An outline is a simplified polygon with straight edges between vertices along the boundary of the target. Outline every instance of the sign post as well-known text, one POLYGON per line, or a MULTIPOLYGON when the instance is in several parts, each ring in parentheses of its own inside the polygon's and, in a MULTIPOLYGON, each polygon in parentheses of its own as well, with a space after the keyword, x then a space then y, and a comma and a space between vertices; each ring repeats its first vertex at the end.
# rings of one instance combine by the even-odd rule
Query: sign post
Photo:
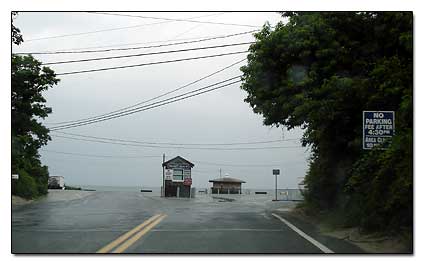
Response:
POLYGON ((387 145, 384 144, 386 140, 393 137, 395 129, 395 118, 394 111, 363 111, 363 149, 367 150, 372 149, 376 147, 379 149, 386 149, 387 145))
POLYGON ((273 169, 273 174, 275 177, 275 201, 277 201, 277 176, 280 175, 280 170, 278 169, 273 169))
MULTIPOLYGON (((163 166, 163 175, 162 179, 163 177, 162 192, 162 197, 165 197, 165 175, 164 170, 165 172, 164 168, 164 164, 163 166)), ((163 165, 165 162, 165 154, 163 154, 163 165)))

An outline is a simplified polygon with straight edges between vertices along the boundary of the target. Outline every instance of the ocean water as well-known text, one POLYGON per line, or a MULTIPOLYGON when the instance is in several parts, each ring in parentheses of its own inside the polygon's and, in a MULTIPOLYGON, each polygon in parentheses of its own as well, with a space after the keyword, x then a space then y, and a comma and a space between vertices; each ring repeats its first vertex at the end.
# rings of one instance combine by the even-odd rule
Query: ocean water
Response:
MULTIPOLYGON (((101 192, 140 192, 143 190, 150 190, 153 192, 141 192, 151 196, 160 196, 161 192, 161 187, 133 187, 125 186, 127 187, 117 186, 109 186, 87 185, 77 185, 81 188, 87 190, 93 190, 101 192)), ((249 198, 264 199, 275 199, 275 189, 254 189, 242 188, 242 196, 249 198), (256 192, 264 192, 267 194, 256 194, 256 192)), ((277 189, 277 199, 282 200, 288 200, 299 201, 303 200, 303 195, 299 189, 277 189)), ((210 195, 210 188, 195 188, 195 192, 196 197, 202 197, 200 196, 210 195), (207 190, 207 194, 204 192, 199 192, 207 190)), ((224 194, 220 195, 224 197, 224 194)))
POLYGON ((83 189, 93 190, 103 192, 109 192, 107 191, 116 192, 140 192, 141 189, 146 189, 156 191, 161 189, 157 187, 155 188, 153 187, 145 188, 137 186, 130 187, 130 186, 109 186, 89 185, 78 185, 78 187, 80 187, 83 189))

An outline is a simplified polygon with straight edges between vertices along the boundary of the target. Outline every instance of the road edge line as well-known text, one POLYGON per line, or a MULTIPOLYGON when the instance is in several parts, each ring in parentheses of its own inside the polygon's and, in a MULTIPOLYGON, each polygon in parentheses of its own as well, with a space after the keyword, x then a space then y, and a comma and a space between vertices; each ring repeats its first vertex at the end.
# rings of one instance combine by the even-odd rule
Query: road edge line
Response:
POLYGON ((146 227, 140 231, 136 233, 136 234, 116 248, 112 253, 122 253, 136 242, 144 235, 147 233, 154 227, 158 224, 165 218, 168 216, 164 214, 163 215, 150 224, 146 227))
POLYGON ((277 218, 284 223, 302 237, 307 240, 315 246, 325 253, 336 253, 324 245, 308 235, 292 224, 285 219, 278 215, 274 213, 271 215, 277 218))
POLYGON ((145 221, 139 225, 127 232, 117 238, 108 244, 97 251, 95 252, 98 253, 106 253, 113 249, 129 238, 136 233, 155 220, 159 218, 162 214, 156 214, 145 221))

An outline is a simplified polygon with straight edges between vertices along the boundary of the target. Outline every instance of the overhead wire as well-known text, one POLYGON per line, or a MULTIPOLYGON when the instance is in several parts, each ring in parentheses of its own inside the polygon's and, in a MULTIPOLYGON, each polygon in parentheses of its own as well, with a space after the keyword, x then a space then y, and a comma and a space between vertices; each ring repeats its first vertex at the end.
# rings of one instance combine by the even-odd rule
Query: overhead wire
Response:
MULTIPOLYGON (((108 155, 88 154, 82 153, 68 152, 58 151, 54 150, 40 149, 41 152, 53 153, 57 154, 68 155, 83 157, 87 157, 111 159, 132 159, 153 158, 162 158, 162 155, 140 156, 130 156, 112 155, 108 155)), ((217 163, 214 165, 218 166, 239 167, 267 167, 276 166, 280 164, 255 165, 251 164, 217 164, 217 163)), ((212 172, 215 170, 211 169, 207 169, 205 172, 202 168, 195 168, 196 172, 200 172, 203 173, 207 172, 212 172)), ((199 164, 203 164, 207 162, 195 160, 192 161, 199 164)), ((218 171, 216 168, 215 172, 218 173, 218 171)))
POLYGON ((89 122, 97 120, 107 119, 110 117, 118 116, 122 114, 132 112, 140 109, 145 108, 165 102, 180 97, 203 90, 207 89, 214 86, 225 83, 240 77, 241 76, 236 76, 231 78, 220 81, 194 90, 192 90, 182 94, 168 98, 146 105, 140 107, 136 107, 132 109, 124 110, 117 113, 109 114, 105 116, 100 117, 96 117, 93 119, 76 121, 69 124, 65 124, 51 127, 52 128, 68 126, 89 122))
MULTIPOLYGON (((51 36, 37 38, 27 39, 26 38, 25 42, 37 41, 42 40, 52 39, 68 37, 77 36, 83 35, 100 33, 105 32, 122 30, 147 26, 160 24, 171 23, 176 21, 171 21, 167 20, 167 21, 158 22, 145 24, 137 24, 139 25, 121 27, 104 29, 85 32, 67 34, 51 36)), ((219 14, 210 14, 208 15, 192 17, 193 19, 206 17, 218 15, 219 14)))
POLYGON ((122 66, 110 67, 95 69, 82 70, 78 71, 73 71, 61 73, 57 73, 56 76, 63 75, 68 75, 86 73, 103 71, 119 69, 128 68, 138 67, 152 65, 171 63, 184 61, 188 61, 207 58, 218 57, 232 55, 246 53, 249 51, 238 51, 236 52, 222 53, 218 54, 203 56, 194 57, 178 59, 173 60, 169 60, 154 62, 138 64, 122 66))
POLYGON ((160 158, 163 157, 159 155, 157 156, 128 156, 110 155, 103 155, 89 154, 79 153, 67 152, 51 150, 44 149, 40 149, 40 151, 54 153, 60 154, 71 155, 87 157, 106 158, 131 158, 135 159, 146 158, 160 158))
MULTIPOLYGON (((75 48, 71 48, 61 49, 53 51, 44 51, 47 52, 62 52, 80 50, 84 51, 85 49, 105 48, 114 47, 125 46, 142 45, 149 44, 162 43, 166 43, 178 41, 195 40, 200 40, 207 41, 207 39, 212 40, 220 38, 225 38, 223 37, 227 35, 221 35, 217 36, 209 36, 193 37, 178 39, 170 39, 153 41, 141 42, 132 43, 120 44, 105 45, 97 46, 83 47, 75 48)), ((260 30, 252 30, 250 31, 246 31, 249 32, 256 32, 260 30)), ((151 46, 151 48, 153 47, 160 47, 158 46, 151 46)), ((148 45, 147 48, 150 48, 148 45)), ((91 50, 94 51, 96 50, 91 50)))
MULTIPOLYGON (((192 31, 202 26, 204 26, 204 24, 197 24, 187 30, 182 31, 184 32, 179 33, 172 37, 172 39, 176 39, 181 37, 183 35, 187 34, 187 33, 192 31)), ((213 18, 210 19, 215 19, 216 16, 221 16, 227 13, 216 14, 213 18)), ((208 18, 207 21, 210 21, 208 18)))
POLYGON ((209 162, 205 161, 193 160, 191 161, 193 162, 205 165, 220 166, 237 167, 268 167, 280 165, 280 163, 268 164, 233 164, 217 163, 209 162))
MULTIPOLYGON (((226 35, 203 38, 203 37, 198 40, 186 41, 179 42, 166 44, 154 45, 136 47, 118 48, 114 48, 95 50, 91 50, 69 51, 45 51, 23 52, 16 52, 13 54, 22 55, 26 55, 30 54, 34 55, 37 54, 37 55, 41 54, 45 55, 64 54, 68 54, 91 53, 108 52, 117 51, 124 51, 131 50, 146 49, 162 47, 188 44, 197 43, 207 41, 232 37, 242 35, 249 34, 260 30, 254 30, 238 33, 226 35)), ((101 48, 115 46, 120 46, 118 45, 110 45, 112 46, 90 47, 91 48, 101 48)), ((131 44, 127 44, 125 45, 147 44, 145 43, 133 43, 131 44)), ((167 40, 170 41, 178 41, 176 40, 167 40)), ((160 42, 168 42, 166 41, 157 41, 160 42)), ((147 42, 150 43, 152 42, 147 42)))
POLYGON ((116 110, 103 114, 86 118, 76 120, 68 121, 53 123, 45 123, 48 124, 56 124, 58 125, 70 123, 84 121, 93 119, 119 112, 138 106, 157 99, 170 94, 181 90, 187 87, 206 79, 219 73, 240 63, 246 60, 246 58, 245 58, 231 64, 200 78, 182 86, 164 93, 162 94, 151 98, 137 103, 120 109, 116 110))
MULTIPOLYGON (((44 65, 65 63, 69 63, 91 61, 128 57, 135 56, 176 52, 180 52, 203 49, 223 47, 232 45, 222 45, 220 46, 206 47, 195 49, 191 49, 177 50, 161 52, 123 56, 100 58, 78 60, 46 63, 44 65)), ((126 140, 126 142, 151 144, 182 145, 230 145, 253 144, 279 142, 282 140, 264 141, 255 142, 233 143, 209 144, 198 144, 190 143, 186 144, 170 143, 144 142, 126 140)), ((302 146, 296 146, 294 147, 272 147, 250 148, 209 148, 177 147, 168 147, 178 149, 182 148, 191 149, 218 150, 243 150, 264 149, 287 148, 299 148, 302 146)), ((114 156, 82 154, 47 150, 42 150, 44 151, 64 154, 96 157, 139 158, 141 157, 136 157, 114 156)), ((233 166, 237 166, 239 165, 222 164, 200 161, 195 161, 200 163, 212 165, 233 166)), ((78 140, 84 141, 101 142, 91 140, 70 138, 56 135, 53 136, 78 140)), ((181 21, 181 19, 176 20, 174 19, 157 18, 149 17, 140 17, 142 18, 161 19, 168 20, 181 21)), ((92 136, 69 134, 76 136, 95 138, 92 136)), ((106 52, 103 50, 90 50, 93 52, 106 52)), ((269 166, 267 165, 241 165, 244 166, 269 166)), ((100 69, 94 71, 112 70, 110 69, 100 69)), ((234 45, 251 44, 249 43, 232 44, 234 45)), ((59 75, 71 74, 72 72, 68 73, 56 74, 59 75)), ((147 48, 151 48, 149 47, 138 47, 135 49, 147 48)), ((122 67, 116 67, 111 69, 125 68, 126 66, 122 67)), ((162 157, 160 156, 142 156, 145 157, 162 157)), ((241 81, 236 81, 227 85, 230 85, 241 81)), ((133 65, 128 67, 138 66, 142 66, 140 65, 133 65)), ((160 45, 154 47, 164 46, 168 46, 166 45, 160 45)), ((209 92, 213 90, 209 90, 201 93, 209 92)), ((140 103, 148 102, 152 100, 148 100, 140 103)), ((201 22, 199 21, 187 21, 190 22, 201 22)), ((183 99, 179 99, 170 103, 178 101, 183 99)), ((158 98, 165 95, 161 95, 155 98, 158 98)), ((194 42, 204 41, 206 40, 200 40, 194 42)), ((237 52, 241 54, 246 52, 237 52)), ((143 146, 147 148, 152 146, 143 146)), ((238 25, 236 24, 227 24, 230 25, 238 25)), ((180 43, 168 44, 173 45, 180 43)), ((147 108, 148 110, 155 107, 147 108)), ((119 141, 125 141, 123 140, 116 139, 119 141)), ((216 23, 220 25, 224 23, 216 23)), ((127 50, 136 48, 128 48, 127 50)), ((87 53, 91 51, 85 50, 87 53)), ((161 64, 165 62, 157 62, 161 64)), ((182 98, 185 99, 192 96, 182 98)), ((163 149, 167 147, 159 147, 163 149)), ((214 89, 225 87, 223 86, 214 89)), ((116 50, 109 50, 111 51, 117 51, 116 50)), ((76 72, 79 73, 86 71, 76 72)), ((163 103, 158 106, 164 105, 163 103)), ((149 64, 155 64, 154 62, 149 64)), ((60 130, 59 128, 54 130, 60 130)), ((287 139, 282 141, 288 141, 287 139)), ((246 60, 244 59, 239 62, 246 60)), ((89 72, 95 72, 93 71, 88 71, 89 72)), ((258 30, 253 30, 252 32, 258 30)), ((200 94, 195 94, 194 96, 200 94)), ((184 59, 180 61, 186 60, 184 59)))
POLYGON ((231 80, 240 77, 240 76, 222 81, 218 83, 214 84, 198 89, 176 96, 166 99, 138 108, 132 109, 127 112, 118 113, 115 115, 107 116, 103 118, 90 121, 87 121, 79 123, 71 124, 60 126, 49 127, 50 130, 58 130, 71 128, 86 125, 104 121, 124 116, 133 114, 139 112, 148 110, 168 104, 172 103, 192 97, 213 91, 219 89, 241 82, 240 80, 219 86, 209 89, 208 88, 231 80), (208 90, 198 92, 198 91, 206 89, 208 90), (199 92, 195 94, 191 94, 191 93, 199 92))
POLYGON ((71 133, 59 131, 52 131, 55 133, 79 137, 98 139, 110 141, 126 142, 139 144, 168 145, 177 145, 200 146, 220 146, 239 145, 262 144, 273 143, 277 142, 290 141, 296 141, 299 139, 297 138, 287 139, 283 140, 279 139, 275 140, 257 141, 240 142, 224 143, 177 143, 159 142, 143 141, 123 139, 93 136, 80 134, 71 133))
POLYGON ((257 28, 262 26, 252 25, 243 24, 231 23, 215 22, 207 21, 203 21, 188 19, 168 18, 139 15, 115 14, 117 13, 94 12, 88 12, 92 14, 102 15, 117 16, 130 17, 143 18, 159 20, 171 21, 184 22, 198 23, 209 24, 220 25, 235 26, 248 27, 257 28))
POLYGON ((235 46, 251 44, 255 42, 243 42, 241 43, 235 43, 220 45, 211 46, 199 47, 183 49, 173 50, 155 52, 145 53, 126 55, 115 56, 103 57, 91 58, 75 60, 58 61, 52 62, 42 63, 42 65, 64 64, 73 63, 86 62, 103 60, 116 59, 145 56, 163 54, 176 53, 192 51, 219 48, 235 46))
POLYGON ((173 39, 177 39, 181 37, 183 35, 188 34, 186 33, 191 32, 196 29, 204 25, 202 24, 197 24, 190 28, 189 29, 177 34, 178 35, 173 36, 173 39))
POLYGON ((70 137, 66 136, 56 135, 50 135, 53 137, 57 137, 62 138, 79 141, 85 141, 98 143, 111 144, 139 147, 155 148, 178 149, 203 150, 208 150, 227 151, 240 150, 238 151, 245 150, 250 150, 273 149, 285 149, 298 148, 302 148, 302 146, 279 146, 257 147, 242 147, 232 148, 210 147, 196 147, 174 146, 170 146, 148 145, 144 145, 132 143, 124 143, 108 141, 81 138, 70 137))

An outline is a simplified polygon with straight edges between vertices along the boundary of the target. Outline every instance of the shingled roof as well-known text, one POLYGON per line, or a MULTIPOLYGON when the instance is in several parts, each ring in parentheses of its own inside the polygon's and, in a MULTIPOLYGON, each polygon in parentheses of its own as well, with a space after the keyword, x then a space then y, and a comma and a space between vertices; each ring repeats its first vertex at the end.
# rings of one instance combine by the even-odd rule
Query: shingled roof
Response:
POLYGON ((213 182, 228 183, 247 183, 244 181, 239 179, 228 177, 224 177, 222 178, 216 178, 218 179, 209 180, 209 182, 213 182))
POLYGON ((167 161, 163 163, 162 164, 163 167, 170 163, 171 162, 178 160, 179 160, 186 163, 187 164, 192 168, 193 166, 194 168, 194 164, 187 160, 179 156, 176 157, 167 161))

